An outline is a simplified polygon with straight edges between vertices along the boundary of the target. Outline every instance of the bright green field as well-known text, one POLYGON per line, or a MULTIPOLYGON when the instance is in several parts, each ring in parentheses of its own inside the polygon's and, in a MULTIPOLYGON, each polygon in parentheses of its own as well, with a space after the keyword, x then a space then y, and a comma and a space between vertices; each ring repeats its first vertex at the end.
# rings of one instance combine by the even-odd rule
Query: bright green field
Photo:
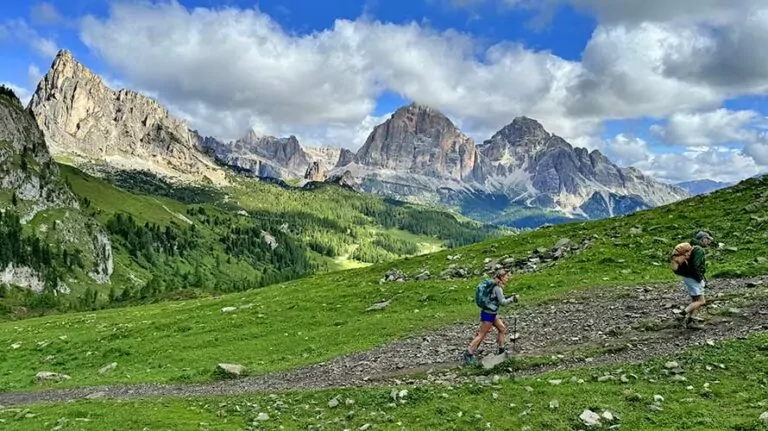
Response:
POLYGON ((600 414, 607 410, 617 418, 612 421, 602 420, 604 430, 615 424, 627 430, 747 430, 751 431, 768 430, 768 425, 760 421, 760 415, 768 410, 768 334, 763 334, 746 339, 692 349, 676 357, 662 358, 633 366, 610 366, 591 370, 581 369, 512 380, 502 379, 496 384, 470 384, 453 388, 441 386, 409 388, 403 402, 392 403, 391 390, 401 391, 405 387, 294 392, 236 397, 196 398, 189 399, 163 398, 144 400, 104 400, 82 401, 59 405, 36 405, 0 410, 0 418, 8 430, 52 429, 59 423, 62 429, 94 430, 117 429, 230 430, 250 429, 255 430, 359 429, 369 423, 373 430, 427 429, 432 430, 519 429, 564 431, 585 428, 578 418, 586 408, 600 414), (686 382, 673 381, 665 366, 668 360, 675 360, 684 371, 686 382), (596 378, 606 373, 629 376, 629 382, 598 382, 596 378), (337 396, 341 401, 338 407, 330 408, 328 402, 337 396), (257 420, 263 412, 270 417, 264 421, 257 420), (552 379, 563 380, 559 385, 549 384, 552 379), (549 407, 556 400, 557 408, 549 407), (346 400, 355 401, 348 407, 346 400))

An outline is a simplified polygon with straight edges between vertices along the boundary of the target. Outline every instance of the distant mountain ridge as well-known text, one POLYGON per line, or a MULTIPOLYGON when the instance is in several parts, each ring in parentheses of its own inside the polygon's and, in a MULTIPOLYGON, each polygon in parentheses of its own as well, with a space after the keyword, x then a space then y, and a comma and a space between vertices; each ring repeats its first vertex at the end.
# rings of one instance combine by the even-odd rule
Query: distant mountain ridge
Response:
POLYGON ((540 123, 527 117, 518 117, 481 144, 477 144, 437 109, 416 103, 399 108, 384 122, 376 126, 356 154, 347 149, 304 147, 295 136, 282 137, 262 136, 250 131, 236 141, 225 143, 215 138, 201 136, 173 117, 154 100, 128 90, 113 91, 105 87, 98 77, 74 59, 69 51, 60 51, 29 104, 55 153, 109 164, 122 169, 141 169, 183 180, 206 178, 213 183, 225 183, 224 165, 239 173, 257 177, 304 182, 319 182, 344 178, 345 183, 356 184, 361 190, 405 201, 453 206, 484 221, 495 220, 496 216, 524 209, 552 213, 558 217, 591 219, 623 214, 672 202, 691 195, 683 188, 659 182, 636 169, 619 167, 599 152, 574 147, 563 139, 546 131, 540 123))
POLYGON ((709 193, 724 188, 730 187, 736 184, 732 182, 721 182, 708 179, 704 179, 700 180, 695 180, 676 183, 676 185, 685 189, 693 195, 699 195, 709 193))

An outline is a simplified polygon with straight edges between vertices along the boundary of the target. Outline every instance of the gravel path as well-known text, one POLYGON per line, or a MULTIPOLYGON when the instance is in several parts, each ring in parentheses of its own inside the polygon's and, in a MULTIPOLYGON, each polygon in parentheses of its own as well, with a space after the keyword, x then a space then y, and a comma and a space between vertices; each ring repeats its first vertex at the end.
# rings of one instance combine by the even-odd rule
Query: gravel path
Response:
MULTIPOLYGON (((614 363, 632 363, 677 352, 685 348, 709 341, 737 338, 768 330, 768 309, 761 306, 768 297, 768 276, 747 279, 717 280, 706 291, 711 303, 700 315, 707 320, 703 330, 684 330, 674 319, 673 309, 683 307, 688 300, 680 284, 607 289, 576 294, 567 299, 534 306, 515 305, 505 311, 517 313, 517 331, 519 335, 515 351, 518 356, 549 356, 563 354, 565 358, 555 364, 528 369, 516 375, 614 363), (593 357, 585 360, 566 354, 575 350, 591 351, 593 357)), ((372 350, 337 358, 327 362, 285 372, 244 378, 232 381, 221 381, 199 384, 142 384, 0 393, 0 404, 5 406, 38 402, 63 402, 85 398, 110 397, 118 398, 164 396, 230 395, 300 389, 384 385, 393 383, 418 384, 446 381, 455 384, 476 379, 470 376, 459 376, 453 371, 460 363, 461 354, 477 330, 478 322, 468 322, 426 335, 392 343, 372 350), (420 371, 432 371, 425 377, 409 377, 420 371)), ((486 338, 483 349, 488 352, 495 350, 495 331, 486 338)), ((514 315, 503 316, 511 331, 514 315)))

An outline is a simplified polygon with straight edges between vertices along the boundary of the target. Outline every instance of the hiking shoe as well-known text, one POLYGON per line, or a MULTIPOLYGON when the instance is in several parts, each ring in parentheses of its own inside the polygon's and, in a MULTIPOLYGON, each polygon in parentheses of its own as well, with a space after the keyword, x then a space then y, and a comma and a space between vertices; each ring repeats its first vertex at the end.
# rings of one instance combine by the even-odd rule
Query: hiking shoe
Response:
POLYGON ((499 355, 505 354, 507 353, 507 349, 504 347, 499 347, 497 353, 499 355))
POLYGON ((474 361, 474 355, 470 353, 467 351, 465 351, 463 355, 463 358, 466 365, 471 365, 474 361))
POLYGON ((692 319, 691 320, 687 322, 685 326, 687 330, 688 329, 695 330, 700 330, 704 329, 703 325, 692 319))

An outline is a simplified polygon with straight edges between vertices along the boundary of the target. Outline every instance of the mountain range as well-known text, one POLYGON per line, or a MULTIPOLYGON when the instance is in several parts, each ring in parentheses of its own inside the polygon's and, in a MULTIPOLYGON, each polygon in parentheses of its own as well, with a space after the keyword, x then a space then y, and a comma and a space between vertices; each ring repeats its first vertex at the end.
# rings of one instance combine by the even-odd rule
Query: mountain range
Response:
POLYGON ((660 182, 633 168, 619 167, 598 151, 575 148, 559 136, 549 133, 538 121, 525 117, 517 117, 487 140, 479 144, 460 130, 449 118, 434 108, 415 103, 397 109, 384 123, 377 125, 357 152, 339 148, 315 148, 303 146, 295 136, 284 137, 260 136, 251 131, 231 143, 203 136, 174 117, 157 102, 134 91, 109 89, 100 78, 75 59, 69 51, 62 50, 56 56, 50 69, 40 82, 29 104, 54 156, 69 158, 82 165, 100 165, 118 169, 144 169, 174 181, 203 181, 214 185, 227 184, 226 172, 232 170, 249 176, 293 181, 301 184, 340 180, 363 191, 405 201, 451 207, 479 220, 521 227, 534 227, 550 220, 592 219, 624 214, 672 202, 691 195, 685 188, 660 182), (529 217, 521 224, 522 213, 529 217))

